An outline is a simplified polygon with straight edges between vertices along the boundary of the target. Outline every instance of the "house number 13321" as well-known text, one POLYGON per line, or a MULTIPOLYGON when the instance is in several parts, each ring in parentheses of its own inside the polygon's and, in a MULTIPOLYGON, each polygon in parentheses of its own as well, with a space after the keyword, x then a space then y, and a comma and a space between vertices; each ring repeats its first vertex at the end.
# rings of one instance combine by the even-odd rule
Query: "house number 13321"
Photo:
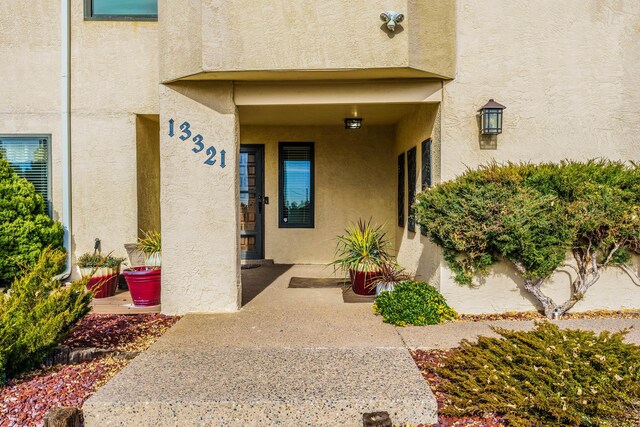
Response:
MULTIPOLYGON (((186 121, 179 125, 179 130, 177 130, 178 138, 183 141, 191 141, 194 146, 192 150, 195 154, 203 152, 207 157, 203 163, 210 166, 216 165, 217 161, 216 157, 218 153, 214 146, 210 146, 205 150, 206 145, 204 141, 204 137, 200 134, 193 135, 194 131, 192 130, 189 122, 186 121)), ((226 153, 224 149, 219 152, 219 166, 224 169, 226 165, 226 153)), ((169 125, 169 130, 168 135, 172 138, 176 135, 175 122, 173 118, 168 121, 169 125)))

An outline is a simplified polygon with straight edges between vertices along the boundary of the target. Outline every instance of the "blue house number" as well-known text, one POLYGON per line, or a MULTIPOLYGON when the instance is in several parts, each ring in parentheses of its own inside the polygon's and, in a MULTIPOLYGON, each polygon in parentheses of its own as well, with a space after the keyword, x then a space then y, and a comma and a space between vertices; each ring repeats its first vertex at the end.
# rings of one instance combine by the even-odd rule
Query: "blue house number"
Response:
MULTIPOLYGON (((179 125, 179 134, 178 138, 183 141, 191 140, 195 146, 191 149, 196 154, 204 151, 204 152, 207 157, 203 164, 211 166, 215 165, 217 161, 215 158, 218 153, 214 146, 210 146, 205 150, 204 136, 197 134, 194 136, 189 122, 186 121, 179 125)), ((169 130, 168 135, 172 138, 176 135, 175 130, 175 122, 173 118, 168 121, 169 125, 169 130)), ((226 153, 224 149, 219 152, 220 156, 220 161, 219 166, 224 169, 226 165, 226 153)))

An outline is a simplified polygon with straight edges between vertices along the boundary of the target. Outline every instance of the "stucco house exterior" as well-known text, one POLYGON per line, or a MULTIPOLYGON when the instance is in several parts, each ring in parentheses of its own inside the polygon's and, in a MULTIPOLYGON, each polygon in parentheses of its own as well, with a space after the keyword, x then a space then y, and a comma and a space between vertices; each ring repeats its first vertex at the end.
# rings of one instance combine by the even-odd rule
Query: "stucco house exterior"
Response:
MULTIPOLYGON (((51 215, 65 224, 71 263, 100 237, 103 247, 124 255, 124 244, 134 241, 141 230, 161 230, 163 241, 162 311, 168 313, 236 311, 240 306, 241 259, 268 259, 278 263, 327 263, 332 259, 336 237, 349 222, 365 217, 388 226, 400 264, 439 287, 451 306, 464 313, 530 310, 533 306, 508 267, 497 267, 483 286, 472 289, 456 285, 439 252, 411 221, 410 201, 413 194, 488 161, 553 161, 601 157, 640 162, 640 3, 636 0, 352 0, 348 1, 272 0, 155 0, 133 1, 95 0, 4 0, 0 14, 0 78, 0 146, 7 157, 40 190, 50 204, 51 215), (500 135, 481 135, 478 110, 491 99, 506 106, 500 135), (398 21, 393 29, 380 16, 385 13, 398 21)), ((640 288, 622 272, 611 270, 575 309, 640 308, 640 288)), ((560 273, 548 286, 551 296, 568 295, 568 278, 560 273)))

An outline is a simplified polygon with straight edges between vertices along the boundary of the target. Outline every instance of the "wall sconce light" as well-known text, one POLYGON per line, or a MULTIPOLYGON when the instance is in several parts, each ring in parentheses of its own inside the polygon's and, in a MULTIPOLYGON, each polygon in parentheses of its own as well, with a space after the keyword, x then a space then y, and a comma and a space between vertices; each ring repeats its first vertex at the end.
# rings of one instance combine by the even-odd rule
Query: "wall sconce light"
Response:
POLYGON ((383 12, 380 16, 381 20, 385 23, 388 30, 394 32, 397 25, 404 21, 404 14, 393 11, 383 12))
POLYGON ((359 129, 361 128, 363 119, 361 118, 345 118, 344 121, 345 125, 345 129, 359 129))
POLYGON ((481 133, 484 135, 497 135, 502 133, 503 110, 507 107, 496 102, 492 98, 480 109, 481 119, 481 133))

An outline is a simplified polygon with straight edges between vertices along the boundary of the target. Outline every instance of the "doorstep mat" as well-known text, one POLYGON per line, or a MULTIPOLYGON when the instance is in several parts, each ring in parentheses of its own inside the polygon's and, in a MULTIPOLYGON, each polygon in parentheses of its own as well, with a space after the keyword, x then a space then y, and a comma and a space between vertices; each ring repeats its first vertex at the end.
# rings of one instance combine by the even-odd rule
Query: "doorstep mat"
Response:
POLYGON ((344 303, 372 303, 376 300, 376 295, 359 295, 355 293, 351 287, 343 288, 343 299, 344 303))
POLYGON ((340 278, 314 278, 292 277, 289 283, 289 288, 340 288, 347 285, 346 279, 340 278))

